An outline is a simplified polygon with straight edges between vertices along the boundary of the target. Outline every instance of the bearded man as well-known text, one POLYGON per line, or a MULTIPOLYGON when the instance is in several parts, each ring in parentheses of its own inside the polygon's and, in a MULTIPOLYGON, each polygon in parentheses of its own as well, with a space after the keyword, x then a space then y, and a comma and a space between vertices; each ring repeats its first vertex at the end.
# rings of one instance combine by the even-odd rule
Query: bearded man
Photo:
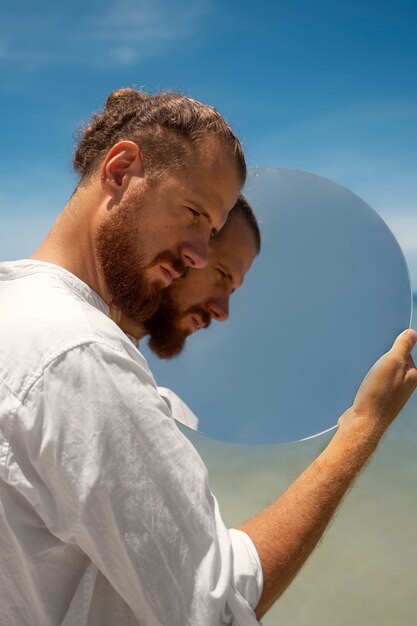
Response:
POLYGON ((148 95, 129 89, 110 94, 104 110, 96 114, 84 130, 73 161, 82 180, 54 226, 31 260, 0 264, 0 538, 2 561, 0 572, 0 601, 3 621, 10 626, 41 625, 188 625, 254 624, 289 583, 315 545, 339 501, 417 384, 417 374, 409 354, 417 338, 415 332, 406 330, 366 378, 352 406, 339 421, 339 429, 328 447, 276 504, 237 530, 226 530, 208 484, 206 467, 192 446, 177 429, 143 357, 109 316, 110 304, 140 325, 158 309, 164 289, 189 268, 201 269, 207 265, 209 241, 224 225, 245 180, 245 163, 240 144, 220 115, 208 106, 175 94, 148 95))

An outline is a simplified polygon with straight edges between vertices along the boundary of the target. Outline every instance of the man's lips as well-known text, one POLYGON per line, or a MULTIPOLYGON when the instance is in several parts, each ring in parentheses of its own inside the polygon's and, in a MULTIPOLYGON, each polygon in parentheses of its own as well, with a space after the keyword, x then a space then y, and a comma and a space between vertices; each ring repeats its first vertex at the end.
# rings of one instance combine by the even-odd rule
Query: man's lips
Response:
POLYGON ((195 305, 188 308, 181 316, 181 324, 183 329, 191 333, 192 333, 203 328, 207 328, 211 322, 211 315, 203 308, 199 306, 195 305))
POLYGON ((206 326, 206 323, 198 316, 194 316, 194 314, 191 318, 194 332, 195 331, 198 330, 206 326))
POLYGON ((171 267, 167 265, 160 265, 160 268, 163 275, 165 279, 165 282, 169 285, 177 278, 181 276, 181 273, 178 272, 171 267))

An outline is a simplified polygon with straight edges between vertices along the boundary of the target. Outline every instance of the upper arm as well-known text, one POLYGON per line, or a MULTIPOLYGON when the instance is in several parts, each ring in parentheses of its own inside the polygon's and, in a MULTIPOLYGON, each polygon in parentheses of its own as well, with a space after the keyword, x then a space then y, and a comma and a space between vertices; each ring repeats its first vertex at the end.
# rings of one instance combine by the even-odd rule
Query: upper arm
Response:
POLYGON ((64 541, 74 542, 96 565, 130 607, 138 619, 152 615, 156 623, 186 623, 198 619, 219 625, 233 583, 231 548, 227 532, 215 510, 215 501, 208 487, 206 468, 197 453, 172 420, 166 405, 157 392, 151 374, 141 362, 136 362, 123 353, 98 344, 87 344, 73 349, 50 364, 37 388, 32 389, 28 402, 42 407, 37 419, 42 420, 42 432, 33 443, 31 453, 39 480, 41 515, 52 532, 64 541))

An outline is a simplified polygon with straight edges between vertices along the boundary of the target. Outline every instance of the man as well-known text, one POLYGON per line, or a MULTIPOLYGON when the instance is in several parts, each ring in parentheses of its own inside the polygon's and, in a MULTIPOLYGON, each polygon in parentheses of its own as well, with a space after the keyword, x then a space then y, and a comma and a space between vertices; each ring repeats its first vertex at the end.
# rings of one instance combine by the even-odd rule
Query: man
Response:
POLYGON ((207 262, 209 237, 222 228, 244 182, 245 164, 238 140, 217 113, 208 107, 176 95, 147 96, 131 89, 111 94, 104 109, 87 125, 75 154, 75 167, 82 177, 79 186, 32 260, 2 264, 0 271, 0 540, 1 544, 0 599, 3 620, 10 626, 28 624, 166 624, 181 625, 254 624, 263 614, 291 580, 316 543, 345 492, 417 384, 417 374, 409 354, 417 336, 406 330, 365 379, 352 408, 339 420, 339 430, 328 447, 276 504, 237 531, 226 531, 207 483, 207 474, 201 459, 175 426, 142 356, 108 316, 110 303, 140 325, 158 309, 162 290, 189 267, 203 268, 207 262))
POLYGON ((240 144, 222 118, 211 108, 175 94, 148 96, 130 89, 110 94, 105 107, 85 128, 73 160, 82 180, 58 220, 31 260, 1 266, 0 372, 1 382, 1 482, 0 539, 3 566, 0 571, 0 602, 6 624, 219 624, 237 620, 253 624, 261 577, 256 554, 247 535, 227 532, 208 487, 206 470, 200 458, 174 424, 142 356, 108 316, 110 303, 140 324, 157 310, 162 291, 189 267, 200 268, 206 266, 210 238, 222 228, 245 180, 245 163, 240 144))

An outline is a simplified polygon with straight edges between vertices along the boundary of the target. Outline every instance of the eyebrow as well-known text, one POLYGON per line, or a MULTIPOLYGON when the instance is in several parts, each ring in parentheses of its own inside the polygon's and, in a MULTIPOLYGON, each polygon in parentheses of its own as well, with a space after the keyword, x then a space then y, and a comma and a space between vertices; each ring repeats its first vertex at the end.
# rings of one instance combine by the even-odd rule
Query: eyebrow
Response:
MULTIPOLYGON (((232 285, 236 285, 235 284, 233 276, 227 268, 226 265, 222 262, 217 260, 218 266, 219 264, 221 268, 223 272, 224 271, 226 276, 230 281, 232 285)), ((244 281, 244 277, 243 275, 240 281, 237 285, 233 287, 234 290, 240 288, 242 285, 244 281)))
POLYGON ((206 218, 212 228, 212 236, 216 236, 218 233, 220 229, 218 229, 213 226, 213 222, 209 213, 198 203, 194 201, 192 201, 192 203, 199 211, 202 216, 206 218))

